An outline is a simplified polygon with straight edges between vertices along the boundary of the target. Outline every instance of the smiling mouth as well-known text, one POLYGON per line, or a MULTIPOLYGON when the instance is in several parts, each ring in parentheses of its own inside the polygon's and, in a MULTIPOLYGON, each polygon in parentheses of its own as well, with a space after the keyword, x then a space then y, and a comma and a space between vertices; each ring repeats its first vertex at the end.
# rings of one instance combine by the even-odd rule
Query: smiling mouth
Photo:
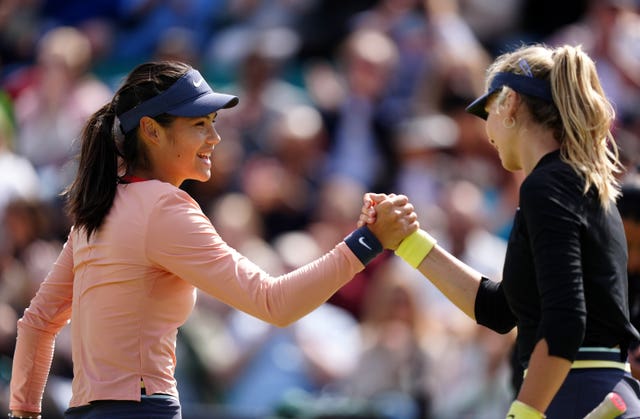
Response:
POLYGON ((207 153, 198 153, 197 156, 202 159, 209 160, 211 155, 207 153))

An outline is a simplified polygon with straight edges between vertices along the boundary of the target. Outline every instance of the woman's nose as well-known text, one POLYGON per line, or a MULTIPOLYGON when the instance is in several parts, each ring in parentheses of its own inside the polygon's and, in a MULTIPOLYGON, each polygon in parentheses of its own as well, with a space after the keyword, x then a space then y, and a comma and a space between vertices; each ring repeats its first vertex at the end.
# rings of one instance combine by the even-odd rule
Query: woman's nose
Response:
POLYGON ((222 140, 220 136, 217 132, 212 123, 211 125, 209 134, 207 137, 207 141, 212 144, 215 145, 219 144, 222 140))

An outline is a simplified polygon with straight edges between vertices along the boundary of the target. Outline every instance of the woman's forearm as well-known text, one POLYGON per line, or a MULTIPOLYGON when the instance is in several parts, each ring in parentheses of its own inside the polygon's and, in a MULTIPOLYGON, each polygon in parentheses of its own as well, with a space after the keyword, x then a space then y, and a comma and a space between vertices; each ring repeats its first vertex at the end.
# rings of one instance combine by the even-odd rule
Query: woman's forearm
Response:
POLYGON ((471 318, 475 320, 474 307, 477 293, 482 278, 481 274, 459 260, 445 250, 441 246, 436 245, 423 260, 418 267, 418 270, 427 278, 453 303, 471 318))
POLYGON ((545 412, 552 400, 564 381, 571 368, 571 362, 566 359, 549 355, 547 342, 543 339, 537 343, 531 356, 524 380, 517 398, 520 401, 536 409, 541 412, 545 412))

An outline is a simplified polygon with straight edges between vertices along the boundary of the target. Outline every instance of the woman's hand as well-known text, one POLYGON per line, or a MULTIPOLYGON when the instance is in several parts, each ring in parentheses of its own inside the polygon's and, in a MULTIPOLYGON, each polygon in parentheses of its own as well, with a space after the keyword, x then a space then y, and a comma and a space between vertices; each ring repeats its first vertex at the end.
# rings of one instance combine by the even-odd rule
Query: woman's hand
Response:
POLYGON ((376 218, 376 214, 375 205, 381 202, 385 199, 395 197, 395 194, 388 195, 384 194, 370 193, 366 193, 363 197, 363 204, 357 226, 361 227, 365 225, 375 223, 376 218))
POLYGON ((377 238, 385 249, 395 250, 404 238, 418 229, 419 225, 415 211, 413 206, 405 195, 366 193, 363 198, 363 207, 358 222, 359 227, 366 225, 377 238))

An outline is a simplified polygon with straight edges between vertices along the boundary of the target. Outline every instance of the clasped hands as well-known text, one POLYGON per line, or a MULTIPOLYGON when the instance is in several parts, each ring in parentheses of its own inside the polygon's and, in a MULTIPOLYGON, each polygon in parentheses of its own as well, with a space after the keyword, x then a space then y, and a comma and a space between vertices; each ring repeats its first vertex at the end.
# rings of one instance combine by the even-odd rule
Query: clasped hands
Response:
POLYGON ((394 250, 398 247, 403 239, 412 233, 418 230, 420 226, 413 206, 409 201, 408 197, 404 195, 371 193, 366 193, 363 197, 363 204, 358 221, 358 227, 367 226, 378 239, 384 248, 394 250))

